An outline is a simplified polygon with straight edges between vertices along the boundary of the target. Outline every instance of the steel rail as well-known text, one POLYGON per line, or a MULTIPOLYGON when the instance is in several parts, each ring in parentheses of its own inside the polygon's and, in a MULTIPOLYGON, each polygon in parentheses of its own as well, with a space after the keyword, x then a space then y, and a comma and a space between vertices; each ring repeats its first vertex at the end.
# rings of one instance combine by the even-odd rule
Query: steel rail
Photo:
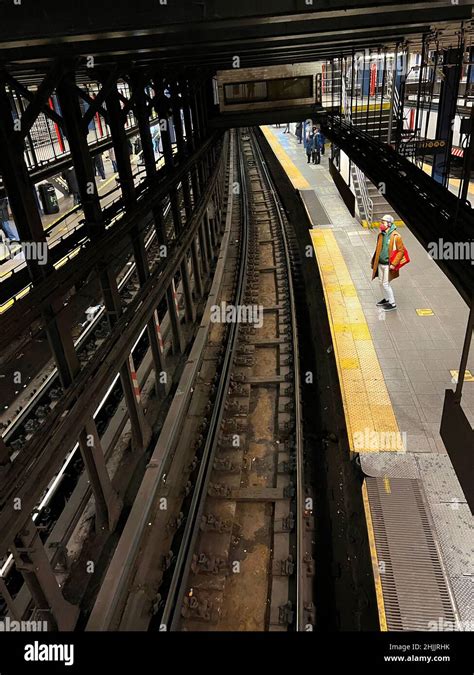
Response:
POLYGON ((296 309, 291 264, 289 243, 284 221, 282 216, 280 202, 262 152, 253 130, 251 136, 256 158, 260 165, 261 171, 264 175, 273 200, 281 231, 284 246, 290 306, 291 320, 294 376, 295 419, 296 423, 295 436, 296 471, 296 497, 297 513, 296 517, 297 559, 297 590, 296 631, 303 631, 307 630, 304 618, 304 597, 306 572, 304 562, 305 551, 304 544, 304 520, 303 515, 305 510, 304 477, 304 456, 303 417, 301 397, 301 379, 299 365, 299 348, 296 309))
MULTIPOLYGON (((193 553, 199 533, 199 526, 205 503, 205 498, 212 471, 213 461, 223 418, 234 358, 238 342, 239 323, 235 322, 230 324, 220 378, 198 473, 179 551, 173 573, 161 620, 162 624, 168 626, 170 630, 177 630, 193 553)), ((239 174, 238 178, 241 188, 241 209, 242 221, 241 254, 242 263, 239 268, 239 273, 236 285, 235 305, 241 304, 244 296, 247 277, 247 267, 249 236, 249 214, 250 206, 243 154, 239 143, 239 174)))

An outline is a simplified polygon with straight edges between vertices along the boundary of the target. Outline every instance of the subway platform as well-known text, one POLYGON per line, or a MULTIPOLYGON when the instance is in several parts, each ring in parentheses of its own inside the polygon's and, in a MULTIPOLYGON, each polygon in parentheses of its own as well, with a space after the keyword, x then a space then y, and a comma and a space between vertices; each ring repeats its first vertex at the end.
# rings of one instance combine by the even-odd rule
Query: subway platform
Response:
MULTIPOLYGON (((42 214, 41 218, 49 250, 51 249, 74 232, 78 228, 82 227, 84 216, 82 208, 74 205, 73 195, 66 195, 58 198, 59 211, 54 214, 42 214)), ((105 178, 96 177, 98 194, 102 208, 106 207, 116 200, 119 193, 119 186, 115 179, 118 175, 113 169, 112 164, 106 152, 103 162, 105 178)), ((26 264, 19 245, 13 244, 7 250, 4 246, 0 250, 0 284, 20 269, 26 264)), ((142 153, 131 155, 131 161, 135 182, 136 186, 145 178, 145 174, 140 164, 142 153)), ((11 298, 6 302, 0 304, 0 315, 6 312, 11 307, 13 303, 24 295, 26 291, 21 291, 15 298, 11 298)), ((159 170, 163 165, 164 161, 161 155, 156 154, 156 165, 159 170)), ((61 261, 55 265, 60 266, 61 261)))
MULTIPOLYGON (((365 229, 348 211, 331 177, 328 166, 329 144, 319 165, 308 164, 304 148, 292 133, 284 133, 284 128, 262 127, 263 133, 296 189, 300 191, 313 227, 310 235, 324 291, 344 409, 350 449, 358 454, 365 477, 363 493, 382 630, 474 630, 474 530, 472 516, 439 432, 446 389, 455 389, 469 310, 462 298, 406 226, 398 228, 412 260, 393 283, 398 311, 387 313, 375 306, 382 296, 378 280, 371 281, 371 260, 379 230, 365 229), (446 585, 440 590, 439 578, 443 577, 446 585), (424 523, 430 523, 432 537, 424 523), (437 559, 432 570, 430 560, 437 559)), ((470 422, 474 426, 474 354, 470 353, 461 404, 470 422)))

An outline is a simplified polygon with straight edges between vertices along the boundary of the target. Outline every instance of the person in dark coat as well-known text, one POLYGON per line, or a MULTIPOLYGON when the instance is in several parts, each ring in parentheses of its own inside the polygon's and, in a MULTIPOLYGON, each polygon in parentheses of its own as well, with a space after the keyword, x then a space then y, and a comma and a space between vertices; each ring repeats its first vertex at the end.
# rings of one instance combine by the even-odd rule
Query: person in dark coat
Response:
POLYGON ((321 138, 319 130, 315 130, 314 135, 312 158, 313 164, 320 164, 321 152, 321 138))
POLYGON ((78 183, 76 174, 75 170, 72 166, 66 173, 66 176, 65 176, 69 191, 69 192, 73 197, 73 202, 74 206, 80 204, 80 196, 78 183))
POLYGON ((320 150, 322 155, 326 154, 325 153, 325 144, 326 140, 324 135, 320 128, 319 130, 320 138, 320 150))
POLYGON ((298 143, 301 144, 302 140, 303 128, 303 126, 302 122, 299 122, 296 127, 295 134, 298 140, 298 143))
POLYGON ((315 136, 312 130, 308 133, 305 143, 305 147, 307 158, 307 162, 310 163, 311 161, 312 156, 314 147, 314 142, 315 136))
POLYGON ((101 179, 105 181, 105 171, 101 153, 98 153, 94 158, 94 163, 96 175, 100 175, 101 179))

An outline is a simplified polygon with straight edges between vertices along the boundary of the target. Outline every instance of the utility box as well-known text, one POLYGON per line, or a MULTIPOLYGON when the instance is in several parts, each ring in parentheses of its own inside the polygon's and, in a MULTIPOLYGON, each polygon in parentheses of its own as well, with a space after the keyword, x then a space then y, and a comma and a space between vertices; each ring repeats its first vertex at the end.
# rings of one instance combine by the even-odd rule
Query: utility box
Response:
POLYGON ((43 207, 44 213, 45 215, 57 213, 59 212, 59 206, 56 194, 54 187, 51 183, 43 183, 38 186, 38 189, 43 207))

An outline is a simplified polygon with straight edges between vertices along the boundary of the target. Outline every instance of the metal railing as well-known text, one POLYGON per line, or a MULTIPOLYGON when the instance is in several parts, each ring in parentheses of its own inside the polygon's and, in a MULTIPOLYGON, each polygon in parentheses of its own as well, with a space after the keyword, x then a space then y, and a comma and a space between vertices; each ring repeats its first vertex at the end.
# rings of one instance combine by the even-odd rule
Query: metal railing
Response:
POLYGON ((357 186, 360 194, 359 211, 362 211, 361 216, 366 220, 369 227, 372 225, 373 211, 373 202, 368 193, 367 182, 365 175, 355 163, 351 162, 352 173, 354 184, 357 182, 357 186))
MULTIPOLYGON (((367 181, 365 175, 353 161, 351 163, 351 170, 354 186, 358 188, 360 194, 355 196, 361 199, 357 198, 359 210, 362 216, 367 222, 368 226, 371 227, 373 214, 373 202, 369 195, 367 185, 367 181)), ((346 122, 350 124, 352 123, 351 112, 346 84, 344 78, 341 78, 341 83, 342 113, 346 122)))

